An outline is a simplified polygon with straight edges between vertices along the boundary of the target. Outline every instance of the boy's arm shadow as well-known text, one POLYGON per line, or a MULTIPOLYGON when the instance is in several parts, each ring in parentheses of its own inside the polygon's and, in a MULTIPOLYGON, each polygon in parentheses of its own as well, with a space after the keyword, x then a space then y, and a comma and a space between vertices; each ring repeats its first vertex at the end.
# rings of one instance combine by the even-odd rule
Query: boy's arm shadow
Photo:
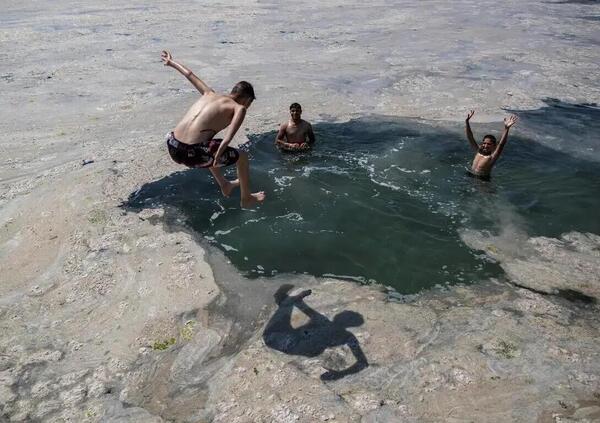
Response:
POLYGON ((356 360, 356 362, 351 366, 343 370, 338 371, 338 370, 327 369, 327 372, 323 373, 320 377, 321 380, 326 381, 337 380, 351 374, 355 374, 368 367, 369 365, 368 361, 360 346, 358 341, 354 335, 348 332, 348 340, 346 343, 351 350, 356 360))
POLYGON ((298 297, 293 304, 311 320, 305 326, 313 325, 318 326, 327 325, 331 325, 332 323, 327 317, 313 309, 309 305, 304 302, 304 297, 310 295, 310 289, 308 294, 300 297, 305 291, 296 297, 298 297))

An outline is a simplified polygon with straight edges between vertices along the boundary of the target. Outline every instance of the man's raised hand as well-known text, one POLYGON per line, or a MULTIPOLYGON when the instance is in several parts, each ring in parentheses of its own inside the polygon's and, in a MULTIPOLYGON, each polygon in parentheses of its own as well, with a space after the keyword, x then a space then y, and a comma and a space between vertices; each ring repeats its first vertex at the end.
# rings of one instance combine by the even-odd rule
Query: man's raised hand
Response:
POLYGON ((172 60, 172 56, 171 55, 168 51, 164 50, 161 53, 161 58, 165 66, 167 66, 171 65, 172 60))
POLYGON ((504 124, 507 129, 511 127, 518 121, 518 117, 516 115, 512 115, 504 119, 504 124))
POLYGON ((467 116, 466 121, 469 121, 473 116, 475 112, 474 110, 470 110, 467 116))

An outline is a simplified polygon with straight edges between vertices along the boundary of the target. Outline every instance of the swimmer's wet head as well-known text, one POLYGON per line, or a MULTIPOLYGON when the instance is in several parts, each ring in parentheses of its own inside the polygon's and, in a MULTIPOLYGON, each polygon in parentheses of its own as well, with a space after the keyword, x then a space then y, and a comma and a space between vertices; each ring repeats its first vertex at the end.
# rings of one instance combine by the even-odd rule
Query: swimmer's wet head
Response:
POLYGON ((482 142, 479 146, 478 152, 483 155, 487 156, 493 153, 496 147, 497 143, 495 136, 489 134, 484 136, 482 142))
POLYGON ((300 122, 302 113, 302 109, 300 104, 298 103, 292 103, 290 106, 290 115, 293 121, 297 123, 298 122, 300 122))

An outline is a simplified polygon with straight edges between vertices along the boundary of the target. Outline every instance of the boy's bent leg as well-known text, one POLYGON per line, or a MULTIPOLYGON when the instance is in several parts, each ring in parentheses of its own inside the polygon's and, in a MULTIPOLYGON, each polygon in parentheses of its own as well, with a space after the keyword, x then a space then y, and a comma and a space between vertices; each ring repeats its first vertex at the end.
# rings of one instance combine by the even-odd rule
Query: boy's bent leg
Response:
POLYGON ((237 179, 232 181, 228 181, 222 174, 220 168, 210 167, 210 171, 217 182, 222 192, 225 197, 229 197, 234 188, 240 185, 239 180, 237 179))
POLYGON ((241 194, 241 206, 245 208, 251 207, 265 200, 265 193, 262 191, 255 193, 250 193, 249 176, 249 165, 247 153, 240 151, 239 154, 239 158, 237 162, 237 170, 241 194))

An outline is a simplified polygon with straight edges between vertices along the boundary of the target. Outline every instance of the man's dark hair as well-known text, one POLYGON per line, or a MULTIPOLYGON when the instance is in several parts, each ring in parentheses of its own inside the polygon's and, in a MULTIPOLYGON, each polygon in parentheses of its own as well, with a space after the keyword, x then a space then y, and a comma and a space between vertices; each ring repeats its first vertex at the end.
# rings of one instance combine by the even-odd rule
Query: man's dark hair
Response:
POLYGON ((289 108, 291 111, 294 107, 295 108, 301 109, 301 105, 298 103, 292 103, 289 108))
POLYGON ((495 145, 497 141, 495 137, 496 136, 491 135, 488 134, 483 137, 483 140, 488 139, 490 139, 495 145))
POLYGON ((231 95, 236 95, 236 96, 248 98, 252 100, 256 99, 253 87, 249 82, 244 81, 240 81, 233 87, 231 91, 231 95))

